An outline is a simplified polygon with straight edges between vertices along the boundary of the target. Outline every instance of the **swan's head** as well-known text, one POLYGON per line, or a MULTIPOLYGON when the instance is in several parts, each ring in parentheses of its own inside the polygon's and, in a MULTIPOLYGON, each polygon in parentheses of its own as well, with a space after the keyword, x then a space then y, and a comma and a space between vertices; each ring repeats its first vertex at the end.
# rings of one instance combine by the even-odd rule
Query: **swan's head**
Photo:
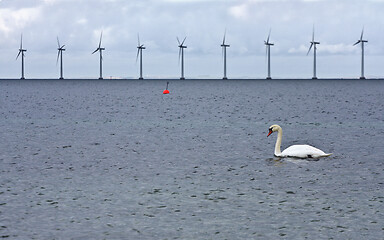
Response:
POLYGON ((278 131, 280 131, 278 130, 282 128, 278 125, 271 125, 269 128, 269 132, 267 136, 267 137, 273 133, 273 132, 278 131))

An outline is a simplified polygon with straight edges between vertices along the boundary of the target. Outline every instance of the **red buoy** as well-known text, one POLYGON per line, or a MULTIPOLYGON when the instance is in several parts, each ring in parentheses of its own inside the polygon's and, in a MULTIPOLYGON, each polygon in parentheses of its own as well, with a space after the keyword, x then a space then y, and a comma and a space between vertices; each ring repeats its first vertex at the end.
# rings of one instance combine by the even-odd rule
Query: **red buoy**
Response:
POLYGON ((168 89, 169 82, 167 82, 167 84, 166 88, 163 92, 163 94, 169 94, 170 93, 168 89))

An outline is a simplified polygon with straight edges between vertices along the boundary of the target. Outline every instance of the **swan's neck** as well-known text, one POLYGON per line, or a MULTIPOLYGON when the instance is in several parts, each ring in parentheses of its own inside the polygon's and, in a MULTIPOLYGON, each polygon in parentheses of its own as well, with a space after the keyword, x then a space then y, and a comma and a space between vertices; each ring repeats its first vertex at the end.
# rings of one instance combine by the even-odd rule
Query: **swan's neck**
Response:
POLYGON ((280 127, 278 130, 277 142, 276 140, 274 155, 276 156, 280 156, 281 154, 281 148, 282 134, 282 130, 280 127))

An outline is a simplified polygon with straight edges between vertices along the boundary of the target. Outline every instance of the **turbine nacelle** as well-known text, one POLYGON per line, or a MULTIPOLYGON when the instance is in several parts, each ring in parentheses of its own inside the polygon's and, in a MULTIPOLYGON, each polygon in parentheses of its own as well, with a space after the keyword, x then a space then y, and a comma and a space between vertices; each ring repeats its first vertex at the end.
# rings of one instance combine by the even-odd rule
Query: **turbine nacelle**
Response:
POLYGON ((24 49, 19 49, 19 52, 16 58, 16 61, 20 55, 21 53, 24 58, 25 56, 24 52, 28 51, 24 49))
POLYGON ((23 49, 23 43, 22 45, 23 41, 22 36, 21 34, 21 41, 18 56, 17 54, 16 61, 20 55, 21 54, 23 58, 25 56, 24 52, 28 51, 25 49, 23 49))
POLYGON ((364 28, 363 28, 360 39, 354 44, 352 45, 354 46, 360 43, 365 43, 369 41, 367 40, 363 40, 364 28))
POLYGON ((314 45, 314 49, 317 49, 316 46, 317 45, 321 43, 319 42, 312 41, 310 42, 311 44, 307 53, 307 55, 308 55, 314 45))
POLYGON ((92 54, 96 53, 96 52, 105 50, 105 48, 98 48, 93 52, 92 53, 92 54))
POLYGON ((101 47, 102 39, 102 33, 103 35, 102 31, 101 34, 99 44, 97 49, 92 52, 92 54, 93 54, 99 51, 101 52, 102 51, 106 49, 101 47))
POLYGON ((178 47, 181 48, 186 48, 188 47, 184 45, 184 43, 186 39, 186 38, 185 36, 184 40, 180 43, 178 36, 177 39, 177 40, 179 44, 178 47))
POLYGON ((268 39, 264 41, 264 44, 268 46, 273 46, 274 44, 269 42, 271 32, 271 28, 269 31, 269 33, 267 38, 268 39))
POLYGON ((138 33, 138 44, 137 48, 140 49, 146 49, 144 46, 144 44, 140 44, 140 40, 139 35, 138 33))
POLYGON ((64 45, 61 46, 59 40, 58 36, 57 38, 58 50, 61 51, 65 51, 64 47, 66 46, 64 45))
POLYGON ((225 31, 222 44, 219 46, 224 47, 230 47, 230 45, 226 44, 225 45, 226 35, 226 31, 225 31))
POLYGON ((357 42, 352 45, 354 46, 360 43, 366 43, 369 41, 367 40, 358 40, 357 42))

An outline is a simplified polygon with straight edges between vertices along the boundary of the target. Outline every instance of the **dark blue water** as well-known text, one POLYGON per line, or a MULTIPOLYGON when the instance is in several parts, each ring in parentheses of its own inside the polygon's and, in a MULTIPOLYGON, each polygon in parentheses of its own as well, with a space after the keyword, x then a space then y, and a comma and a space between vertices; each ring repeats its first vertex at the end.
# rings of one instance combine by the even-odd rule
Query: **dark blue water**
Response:
POLYGON ((170 95, 162 95, 167 81, 37 81, 0 81, 0 237, 11 239, 336 239, 381 239, 384 232, 384 157, 384 81, 294 81, 253 81, 241 80, 219 81, 170 81, 170 95), (271 124, 279 124, 284 129, 282 149, 294 144, 310 144, 334 155, 315 161, 311 160, 279 159, 273 156, 276 134, 267 138, 268 129, 271 124))

